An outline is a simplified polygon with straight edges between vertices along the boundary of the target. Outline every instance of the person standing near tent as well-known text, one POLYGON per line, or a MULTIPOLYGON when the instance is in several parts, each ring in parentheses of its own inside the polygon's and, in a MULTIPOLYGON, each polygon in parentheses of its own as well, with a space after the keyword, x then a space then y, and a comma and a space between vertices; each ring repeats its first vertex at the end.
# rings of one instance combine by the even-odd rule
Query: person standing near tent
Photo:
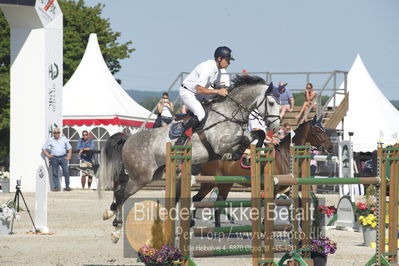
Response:
POLYGON ((72 148, 68 140, 65 136, 61 136, 60 128, 55 128, 53 131, 53 137, 49 138, 42 148, 43 153, 47 157, 52 168, 53 184, 53 191, 60 191, 60 182, 58 174, 59 167, 61 166, 62 170, 62 173, 65 178, 65 191, 71 191, 70 186, 69 188, 70 180, 68 166, 68 162, 71 158, 72 152, 72 148))
POLYGON ((205 111, 200 101, 204 100, 216 95, 227 96, 228 92, 226 88, 220 88, 221 70, 226 68, 230 65, 230 61, 235 59, 232 56, 232 50, 224 45, 216 49, 214 53, 214 60, 208 60, 199 64, 186 78, 183 82, 181 88, 180 86, 179 94, 182 101, 195 115, 185 124, 183 133, 176 141, 175 145, 184 145, 189 138, 185 132, 192 127, 194 129, 205 117, 205 111))
POLYGON ((82 167, 82 175, 81 179, 82 189, 86 188, 85 187, 86 179, 86 175, 88 178, 88 189, 90 189, 92 183, 92 179, 94 174, 93 170, 91 168, 93 167, 94 155, 94 144, 93 140, 89 138, 87 129, 82 132, 82 138, 78 140, 77 147, 78 151, 79 149, 80 165, 81 169, 82 167))

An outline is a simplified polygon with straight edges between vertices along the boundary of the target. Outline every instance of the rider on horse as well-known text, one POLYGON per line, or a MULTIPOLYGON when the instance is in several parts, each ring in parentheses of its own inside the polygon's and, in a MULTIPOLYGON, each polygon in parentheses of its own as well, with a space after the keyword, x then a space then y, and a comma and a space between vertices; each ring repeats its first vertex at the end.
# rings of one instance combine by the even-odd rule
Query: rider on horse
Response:
POLYGON ((209 99, 210 95, 216 95, 227 96, 228 92, 226 88, 219 88, 220 84, 221 72, 220 70, 229 66, 230 60, 234 60, 231 49, 227 47, 223 46, 216 49, 214 55, 214 60, 208 60, 200 64, 186 77, 181 86, 179 92, 180 97, 183 102, 195 115, 185 124, 183 133, 178 139, 175 144, 178 145, 184 145, 189 137, 185 133, 188 129, 192 128, 194 129, 205 117, 205 111, 200 101, 205 99, 209 99))

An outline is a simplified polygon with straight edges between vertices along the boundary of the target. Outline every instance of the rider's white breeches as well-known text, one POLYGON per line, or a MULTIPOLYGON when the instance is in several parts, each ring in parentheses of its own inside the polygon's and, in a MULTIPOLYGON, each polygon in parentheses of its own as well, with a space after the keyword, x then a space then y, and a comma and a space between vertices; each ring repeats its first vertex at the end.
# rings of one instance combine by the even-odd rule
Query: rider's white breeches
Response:
POLYGON ((184 91, 181 89, 179 94, 181 99, 186 106, 197 116, 198 120, 198 121, 202 121, 205 117, 205 112, 202 105, 197 99, 195 96, 195 94, 191 92, 186 90, 184 91))

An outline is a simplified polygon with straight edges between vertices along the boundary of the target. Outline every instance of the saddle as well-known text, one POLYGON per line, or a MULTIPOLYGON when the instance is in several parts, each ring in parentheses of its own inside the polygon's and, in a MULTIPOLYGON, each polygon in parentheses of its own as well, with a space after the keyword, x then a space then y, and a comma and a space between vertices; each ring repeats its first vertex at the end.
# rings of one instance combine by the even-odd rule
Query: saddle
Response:
MULTIPOLYGON (((177 138, 183 134, 184 126, 184 122, 194 116, 194 115, 195 114, 190 111, 187 113, 179 113, 175 114, 175 122, 171 123, 171 125, 169 129, 169 137, 171 140, 177 138)), ((197 132, 203 129, 205 125, 205 123, 208 117, 208 109, 205 107, 209 106, 209 104, 205 105, 202 103, 203 106, 205 111, 205 117, 196 127, 192 129, 194 131, 192 132, 197 132)))

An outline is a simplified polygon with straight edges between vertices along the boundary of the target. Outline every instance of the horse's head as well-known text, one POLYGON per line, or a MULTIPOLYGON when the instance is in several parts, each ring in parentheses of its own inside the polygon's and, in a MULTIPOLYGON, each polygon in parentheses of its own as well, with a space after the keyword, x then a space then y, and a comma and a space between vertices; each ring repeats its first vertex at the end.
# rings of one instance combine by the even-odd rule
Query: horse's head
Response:
POLYGON ((308 142, 313 146, 321 150, 327 151, 328 153, 332 152, 333 148, 333 146, 325 129, 322 124, 322 120, 323 116, 321 116, 318 120, 316 114, 313 119, 309 122, 306 123, 308 123, 310 127, 310 131, 307 135, 308 137, 307 142, 308 142))
POLYGON ((279 99, 279 95, 274 95, 273 92, 273 83, 270 83, 265 92, 263 96, 263 99, 261 98, 258 99, 258 103, 260 101, 259 105, 258 110, 263 116, 268 130, 273 129, 277 129, 280 125, 280 117, 279 112, 280 108, 279 99))
MULTIPOLYGON (((278 97, 273 96, 273 85, 268 86, 264 79, 256 76, 244 75, 237 75, 232 81, 233 85, 230 90, 228 98, 238 105, 239 111, 244 121, 248 121, 249 113, 256 109, 263 118, 268 129, 277 129, 280 123, 279 110, 279 102, 278 97)), ((238 111, 233 114, 238 114, 238 111)))

